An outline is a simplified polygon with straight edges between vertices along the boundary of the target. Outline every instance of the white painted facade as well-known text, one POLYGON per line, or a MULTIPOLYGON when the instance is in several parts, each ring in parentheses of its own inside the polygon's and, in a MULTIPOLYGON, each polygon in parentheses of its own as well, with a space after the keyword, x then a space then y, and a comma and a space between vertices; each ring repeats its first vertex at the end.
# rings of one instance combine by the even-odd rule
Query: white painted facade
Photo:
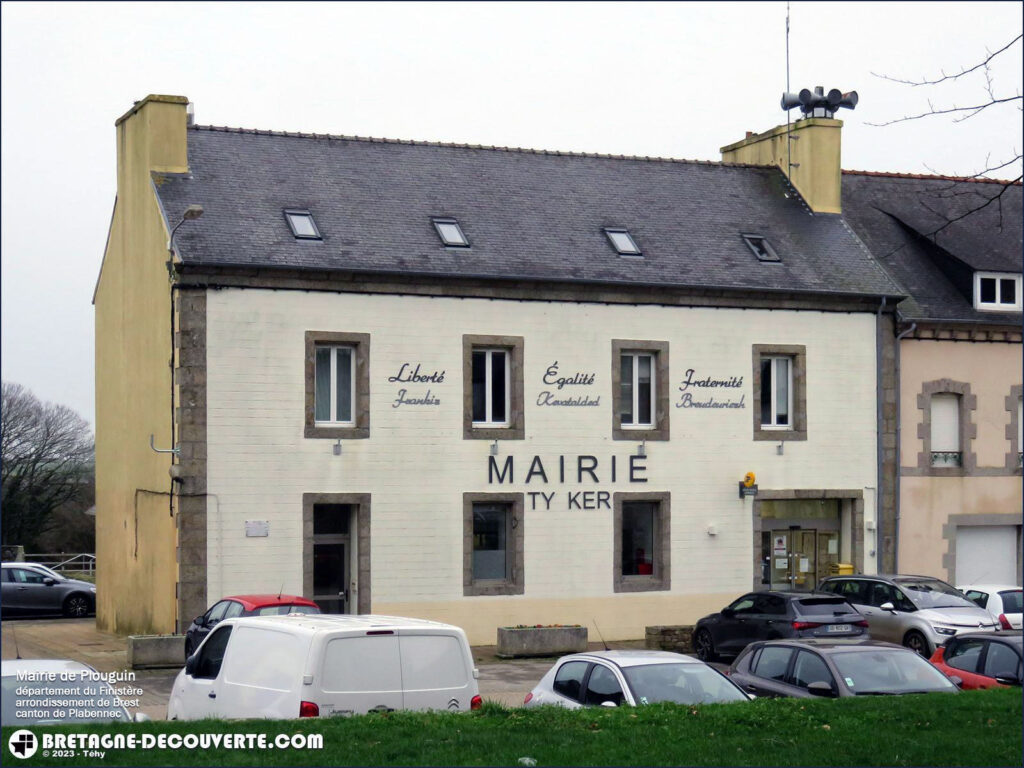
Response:
MULTIPOLYGON (((605 639, 642 638, 646 624, 687 624, 752 588, 752 499, 738 499, 737 482, 755 471, 759 489, 855 489, 863 492, 865 522, 874 523, 877 481, 875 319, 874 314, 591 304, 225 288, 207 293, 207 590, 211 602, 222 595, 280 591, 303 594, 302 494, 306 493, 371 494, 372 611, 436 619, 462 626, 474 644, 494 643, 497 625, 563 623, 597 624, 605 639), (491 441, 463 439, 463 334, 522 336, 524 340, 525 440, 499 441, 497 461, 514 456, 516 484, 487 485, 491 441), (342 440, 342 455, 334 455, 335 440, 304 438, 304 334, 308 331, 369 333, 370 438, 342 440), (550 509, 524 507, 524 595, 469 598, 463 595, 463 492, 555 492, 550 509), (613 533, 611 511, 567 509, 568 491, 671 492, 671 590, 620 594, 613 591, 613 533), (612 339, 656 340, 670 344, 670 441, 646 443, 646 484, 629 484, 625 469, 639 442, 612 440, 612 339), (753 344, 806 345, 808 440, 787 442, 781 455, 777 443, 752 440, 752 408, 759 407, 751 382, 753 344), (703 410, 678 408, 680 382, 691 367, 699 377, 743 377, 741 389, 709 391, 718 398, 744 396, 746 408, 703 410), (595 374, 592 386, 566 386, 562 395, 601 398, 598 407, 545 407, 537 404, 546 370, 557 360, 560 375, 595 374), (556 482, 558 456, 597 456, 600 483, 556 482), (419 364, 424 373, 445 372, 442 384, 389 383, 404 363, 419 364), (543 457, 551 483, 523 483, 533 455, 543 457), (403 386, 413 398, 431 394, 440 404, 393 406, 403 386), (246 537, 245 521, 268 521, 268 537, 246 537), (604 474, 612 454, 619 458, 615 484, 604 474)), ((873 545, 865 544, 864 571, 874 572, 873 545)), ((848 517, 842 547, 848 558, 850 533, 848 517)))

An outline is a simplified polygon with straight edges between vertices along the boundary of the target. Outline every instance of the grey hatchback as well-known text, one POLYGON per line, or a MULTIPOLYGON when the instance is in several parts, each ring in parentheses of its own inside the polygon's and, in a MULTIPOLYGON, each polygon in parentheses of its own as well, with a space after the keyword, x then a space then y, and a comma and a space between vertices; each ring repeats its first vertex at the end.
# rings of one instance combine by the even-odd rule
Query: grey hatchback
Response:
POLYGON ((49 574, 18 563, 3 563, 0 590, 3 617, 60 614, 70 617, 84 617, 95 611, 96 587, 91 583, 49 574))

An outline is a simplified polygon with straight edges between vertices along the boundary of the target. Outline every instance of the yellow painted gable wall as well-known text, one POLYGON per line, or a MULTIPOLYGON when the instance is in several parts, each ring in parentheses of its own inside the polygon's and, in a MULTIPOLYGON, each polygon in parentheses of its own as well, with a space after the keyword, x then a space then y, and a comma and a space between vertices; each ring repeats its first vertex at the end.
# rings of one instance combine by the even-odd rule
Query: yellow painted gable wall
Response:
POLYGON ((782 125, 761 134, 751 135, 742 140, 721 148, 723 162, 778 166, 785 174, 790 163, 789 179, 814 213, 841 213, 841 135, 842 121, 830 118, 807 118, 793 122, 790 126, 782 125))
POLYGON ((150 95, 117 121, 118 195, 95 297, 96 402, 97 624, 103 630, 124 634, 173 632, 175 628, 176 535, 170 502, 169 455, 151 451, 148 439, 152 433, 157 447, 170 448, 172 441, 170 286, 166 265, 168 231, 153 190, 154 172, 179 173, 187 171, 185 97, 150 95))

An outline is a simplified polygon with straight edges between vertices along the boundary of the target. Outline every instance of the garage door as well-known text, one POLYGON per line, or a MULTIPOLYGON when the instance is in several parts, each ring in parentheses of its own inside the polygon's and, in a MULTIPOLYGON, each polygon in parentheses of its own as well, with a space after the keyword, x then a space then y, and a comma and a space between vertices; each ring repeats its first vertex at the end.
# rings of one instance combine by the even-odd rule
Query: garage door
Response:
POLYGON ((1020 577, 1017 571, 1017 554, 1019 531, 1017 526, 962 526, 957 528, 955 581, 959 584, 974 584, 978 583, 999 584, 1020 584, 1020 577))

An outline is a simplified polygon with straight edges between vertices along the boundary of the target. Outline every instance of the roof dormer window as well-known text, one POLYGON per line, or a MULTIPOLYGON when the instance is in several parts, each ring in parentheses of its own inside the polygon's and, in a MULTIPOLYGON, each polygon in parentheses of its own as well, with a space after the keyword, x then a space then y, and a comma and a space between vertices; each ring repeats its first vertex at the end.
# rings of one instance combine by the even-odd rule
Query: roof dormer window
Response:
POLYGON ((1021 291, 1022 276, 1009 273, 995 273, 977 272, 974 278, 974 305, 977 310, 1013 312, 1022 310, 1021 291))
POLYGON ((466 248, 471 247, 457 220, 452 218, 434 218, 432 221, 440 239, 445 246, 466 248))
POLYGON ((764 236, 753 234, 740 234, 744 241, 760 262, 778 262, 782 260, 777 253, 764 236))
POLYGON ((604 231, 610 243, 619 255, 634 256, 643 256, 641 251, 627 229, 623 228, 604 228, 604 231))
POLYGON ((284 214, 293 235, 297 239, 314 239, 318 240, 322 239, 312 215, 308 210, 302 209, 285 209, 284 214))

